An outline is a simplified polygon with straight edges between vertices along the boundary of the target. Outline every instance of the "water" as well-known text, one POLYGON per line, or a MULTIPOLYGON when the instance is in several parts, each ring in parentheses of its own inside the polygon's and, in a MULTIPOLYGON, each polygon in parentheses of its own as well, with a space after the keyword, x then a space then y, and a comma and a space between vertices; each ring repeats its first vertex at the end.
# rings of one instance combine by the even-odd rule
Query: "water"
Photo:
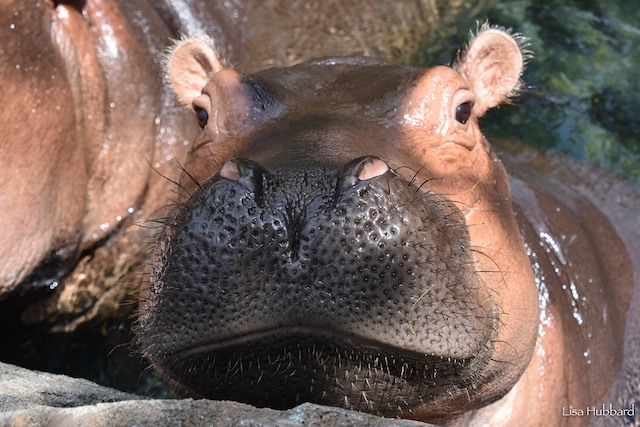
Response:
POLYGON ((640 108, 638 69, 640 65, 640 8, 635 0, 598 1, 532 0, 502 1, 489 11, 487 17, 491 23, 509 27, 529 38, 529 47, 535 54, 523 78, 528 87, 516 101, 516 105, 504 106, 488 113, 481 126, 489 138, 507 138, 548 150, 556 150, 620 173, 636 183, 640 183, 640 121, 635 117, 640 108))

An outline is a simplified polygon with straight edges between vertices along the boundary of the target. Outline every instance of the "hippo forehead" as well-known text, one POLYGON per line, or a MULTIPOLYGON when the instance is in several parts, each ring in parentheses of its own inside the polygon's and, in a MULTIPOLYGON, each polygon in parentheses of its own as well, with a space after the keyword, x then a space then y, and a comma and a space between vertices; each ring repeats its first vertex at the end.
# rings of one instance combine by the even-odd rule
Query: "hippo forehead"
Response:
POLYGON ((405 98, 409 88, 414 85, 424 70, 417 67, 407 66, 397 66, 367 58, 329 58, 324 60, 310 61, 284 69, 271 69, 262 71, 254 75, 254 78, 276 83, 289 94, 285 101, 292 103, 302 103, 306 105, 324 105, 324 109, 350 105, 352 109, 345 109, 344 113, 364 112, 374 116, 386 113, 397 106, 398 98, 405 98))

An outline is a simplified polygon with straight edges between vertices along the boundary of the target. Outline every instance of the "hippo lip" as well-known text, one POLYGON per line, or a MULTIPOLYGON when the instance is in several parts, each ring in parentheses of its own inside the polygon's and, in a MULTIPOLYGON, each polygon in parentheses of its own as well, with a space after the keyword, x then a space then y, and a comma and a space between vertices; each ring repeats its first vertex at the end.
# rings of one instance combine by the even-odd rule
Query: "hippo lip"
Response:
POLYGON ((466 359, 420 353, 342 332, 319 327, 298 325, 260 330, 221 341, 206 343, 177 350, 167 356, 173 366, 189 366, 180 377, 170 379, 179 385, 197 386, 199 393, 188 392, 194 396, 204 392, 210 398, 239 400, 260 407, 266 406, 278 409, 286 409, 307 401, 365 411, 385 416, 395 416, 417 405, 434 401, 447 393, 452 384, 460 385, 473 376, 471 372, 481 365, 482 354, 466 359))
POLYGON ((341 331, 327 329, 320 326, 296 325, 292 326, 283 326, 272 328, 267 328, 224 339, 191 346, 170 352, 179 357, 187 357, 203 353, 212 353, 229 348, 237 347, 262 341, 267 342, 277 342, 277 338, 281 336, 306 336, 315 337, 321 340, 339 342, 343 345, 366 350, 370 352, 389 352, 403 355, 409 358, 437 357, 441 359, 458 360, 456 357, 438 356, 434 353, 428 354, 418 352, 404 348, 341 331))

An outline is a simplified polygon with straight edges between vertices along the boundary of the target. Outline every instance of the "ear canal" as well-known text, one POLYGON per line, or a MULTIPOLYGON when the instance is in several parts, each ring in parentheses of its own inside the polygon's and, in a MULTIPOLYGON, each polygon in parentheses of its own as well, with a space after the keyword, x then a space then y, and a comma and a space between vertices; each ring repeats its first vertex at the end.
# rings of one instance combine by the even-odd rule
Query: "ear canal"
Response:
POLYGON ((524 66, 524 58, 518 41, 512 36, 506 32, 498 29, 489 28, 480 31, 477 36, 473 39, 465 53, 455 67, 463 76, 469 84, 476 97, 474 111, 477 116, 482 116, 487 110, 496 106, 508 99, 518 88, 520 84, 520 79, 524 66))
POLYGON ((166 68, 167 78, 171 83, 180 103, 190 106, 193 99, 201 94, 202 89, 210 78, 216 73, 223 69, 221 62, 214 48, 211 40, 193 38, 181 41, 169 54, 166 68))

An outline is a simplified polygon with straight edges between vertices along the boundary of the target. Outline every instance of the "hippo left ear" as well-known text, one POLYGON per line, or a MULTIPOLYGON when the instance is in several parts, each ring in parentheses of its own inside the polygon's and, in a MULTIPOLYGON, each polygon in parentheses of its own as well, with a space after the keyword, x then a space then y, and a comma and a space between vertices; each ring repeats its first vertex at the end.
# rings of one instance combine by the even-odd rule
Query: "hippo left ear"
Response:
POLYGON ((171 83, 179 101, 186 106, 190 106, 193 99, 201 94, 202 89, 213 75, 223 69, 221 62, 211 40, 198 38, 192 38, 180 41, 169 54, 166 67, 168 79, 171 83))
POLYGON ((468 48, 454 68, 466 79, 475 95, 476 99, 474 110, 477 116, 482 116, 487 110, 496 106, 503 102, 519 88, 521 75, 524 67, 524 57, 518 40, 510 34, 497 28, 491 28, 485 25, 471 42, 468 48))

